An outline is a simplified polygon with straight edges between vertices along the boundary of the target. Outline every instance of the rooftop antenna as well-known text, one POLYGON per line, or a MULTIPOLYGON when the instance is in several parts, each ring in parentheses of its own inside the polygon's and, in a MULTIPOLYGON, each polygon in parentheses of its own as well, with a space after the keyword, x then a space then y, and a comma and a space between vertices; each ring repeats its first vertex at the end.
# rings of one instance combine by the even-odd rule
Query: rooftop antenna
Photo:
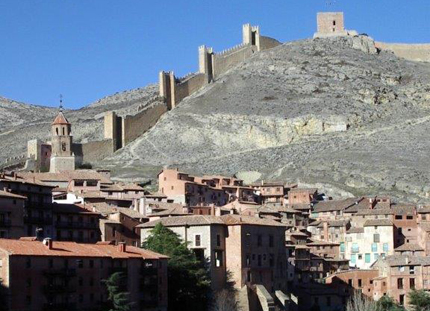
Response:
POLYGON ((60 112, 64 111, 63 110, 63 97, 61 93, 59 96, 60 105, 59 108, 60 112))

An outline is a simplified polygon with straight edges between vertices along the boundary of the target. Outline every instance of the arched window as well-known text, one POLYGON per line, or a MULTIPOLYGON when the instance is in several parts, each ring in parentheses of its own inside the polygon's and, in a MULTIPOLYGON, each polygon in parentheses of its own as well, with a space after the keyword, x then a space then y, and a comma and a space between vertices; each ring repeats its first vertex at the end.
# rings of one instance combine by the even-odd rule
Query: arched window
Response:
POLYGON ((57 127, 56 129, 56 134, 58 135, 59 134, 58 129, 57 127))
POLYGON ((62 128, 63 136, 65 136, 65 128, 64 127, 62 128))

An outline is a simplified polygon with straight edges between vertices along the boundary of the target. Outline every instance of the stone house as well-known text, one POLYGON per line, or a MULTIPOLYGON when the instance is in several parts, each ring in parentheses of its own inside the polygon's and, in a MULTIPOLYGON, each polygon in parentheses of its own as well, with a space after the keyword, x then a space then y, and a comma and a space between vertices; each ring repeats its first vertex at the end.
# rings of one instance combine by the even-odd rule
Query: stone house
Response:
POLYGON ((135 302, 131 307, 133 311, 142 310, 167 310, 167 257, 150 251, 122 244, 117 246, 108 243, 100 244, 81 244, 73 242, 59 242, 46 239, 42 242, 31 240, 12 240, 0 239, 0 276, 7 291, 6 305, 10 311, 27 310, 83 310, 100 309, 107 302, 108 294, 105 286, 102 281, 108 278, 114 272, 123 272, 125 276, 122 286, 128 291, 130 300, 135 302))
POLYGON ((207 180, 204 184, 204 180, 189 175, 172 169, 165 169, 158 175, 159 183, 159 191, 171 199, 176 203, 186 204, 188 206, 209 206, 213 204, 217 206, 221 206, 227 204, 230 196, 222 189, 211 186, 207 180))
POLYGON ((368 269, 377 260, 381 257, 383 258, 394 253, 394 227, 392 221, 385 219, 378 219, 374 220, 367 220, 364 224, 362 228, 351 228, 347 231, 345 244, 344 248, 341 247, 340 251, 344 258, 350 260, 350 265, 362 269, 368 269))
POLYGON ((0 175, 0 189, 6 189, 7 192, 26 197, 24 208, 24 213, 25 235, 30 236, 35 236, 36 234, 41 237, 48 236, 46 237, 52 236, 53 232, 52 219, 52 189, 55 187, 44 183, 34 178, 26 178, 18 176, 15 172, 11 175, 0 175))
POLYGON ((200 260, 206 262, 209 268, 211 280, 211 285, 213 290, 218 290, 224 288, 226 281, 226 234, 225 225, 220 217, 201 215, 194 215, 190 216, 180 216, 163 218, 136 226, 140 229, 141 242, 144 243, 146 239, 150 236, 152 229, 159 223, 161 223, 180 236, 180 237, 196 255, 200 260))
POLYGON ((27 197, 20 195, 14 194, 10 192, 0 190, 0 238, 11 238, 16 239, 20 237, 25 235, 24 220, 24 212, 25 202, 27 199, 27 197))
POLYGON ((352 270, 337 272, 325 278, 325 284, 333 284, 345 289, 351 296, 355 290, 359 290, 364 295, 368 297, 373 299, 374 295, 374 279, 379 277, 379 271, 376 269, 356 269, 352 270))
POLYGON ((57 204, 53 203, 53 219, 54 233, 51 237, 57 241, 74 241, 80 243, 95 243, 101 240, 99 224, 99 219, 101 218, 101 214, 95 211, 91 211, 80 205, 74 204, 57 204))
POLYGON ((317 189, 309 188, 311 189, 305 188, 292 188, 288 193, 288 204, 291 206, 301 204, 309 204, 314 203, 317 201, 318 197, 318 191, 317 189))
POLYGON ((379 292, 380 288, 374 288, 374 298, 376 299, 385 294, 393 298, 402 306, 408 307, 408 292, 413 289, 423 289, 427 291, 430 290, 430 256, 421 257, 400 255, 395 255, 393 256, 387 256, 385 259, 381 258, 371 267, 379 270, 379 276, 382 278, 380 282, 385 282, 385 286, 380 287, 385 292, 379 292))

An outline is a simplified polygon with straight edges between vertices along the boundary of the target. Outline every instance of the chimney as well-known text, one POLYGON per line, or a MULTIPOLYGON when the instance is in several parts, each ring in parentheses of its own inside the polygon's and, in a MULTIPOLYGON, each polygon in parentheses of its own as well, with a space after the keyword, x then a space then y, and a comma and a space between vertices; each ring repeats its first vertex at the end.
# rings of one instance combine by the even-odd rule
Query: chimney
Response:
POLYGON ((51 238, 45 238, 42 243, 50 250, 51 250, 53 246, 53 242, 51 238))
POLYGON ((328 233, 328 224, 327 222, 323 222, 323 232, 324 240, 327 241, 329 240, 328 233))
POLYGON ((119 242, 118 244, 118 248, 119 252, 121 252, 125 253, 126 251, 126 243, 124 242, 119 242))

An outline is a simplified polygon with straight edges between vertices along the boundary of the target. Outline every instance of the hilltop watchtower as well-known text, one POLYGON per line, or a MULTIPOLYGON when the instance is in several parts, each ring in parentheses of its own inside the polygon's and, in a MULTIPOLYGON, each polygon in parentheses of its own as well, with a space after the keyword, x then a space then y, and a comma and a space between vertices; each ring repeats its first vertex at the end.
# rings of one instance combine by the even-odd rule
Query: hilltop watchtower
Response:
POLYGON ((314 35, 314 38, 342 36, 354 35, 358 34, 354 31, 345 30, 344 23, 344 16, 343 12, 319 12, 317 15, 317 31, 314 35))

